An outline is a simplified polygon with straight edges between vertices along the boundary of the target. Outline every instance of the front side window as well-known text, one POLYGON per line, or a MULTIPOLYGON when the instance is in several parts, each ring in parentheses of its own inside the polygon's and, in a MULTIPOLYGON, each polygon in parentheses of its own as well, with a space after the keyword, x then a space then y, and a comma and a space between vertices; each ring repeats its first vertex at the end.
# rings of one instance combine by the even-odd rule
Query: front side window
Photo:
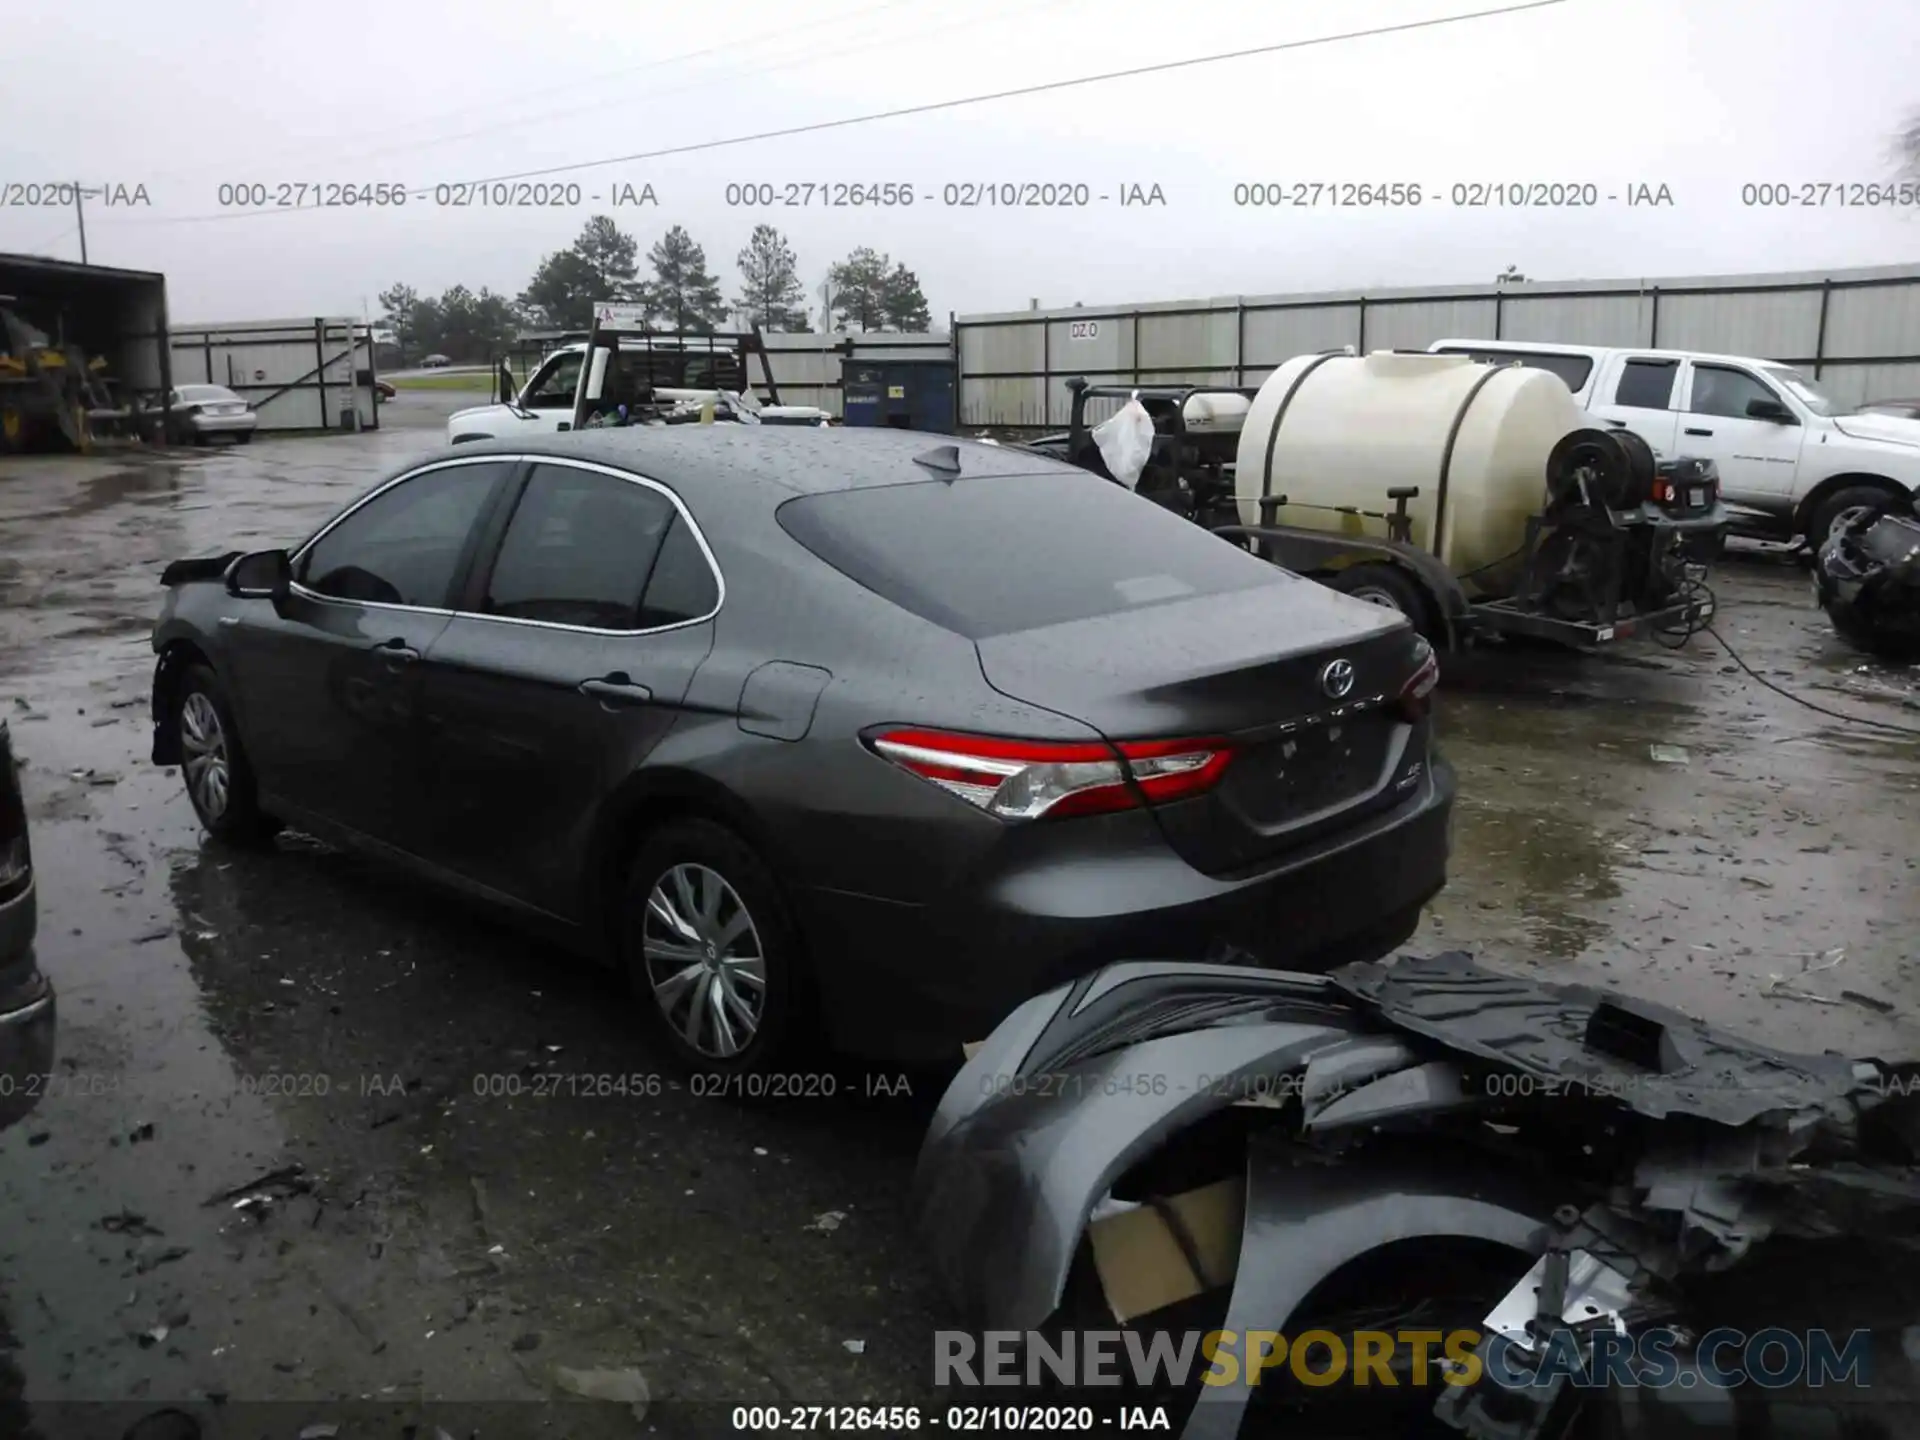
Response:
POLYGON ((1804 405, 1816 415, 1831 416, 1839 413, 1841 407, 1815 383, 1792 368, 1765 366, 1765 373, 1772 379, 1786 388, 1804 405))
POLYGON ((1751 400, 1779 401, 1774 392, 1747 372, 1717 365, 1695 364, 1689 410, 1695 414, 1727 418, 1748 418, 1747 407, 1751 400))
POLYGON ((528 409, 571 409, 574 404, 583 353, 575 351, 561 355, 547 365, 529 386, 520 403, 528 409))
POLYGON ((540 465, 534 470, 506 532, 487 587, 485 614, 618 632, 641 628, 641 600, 677 511, 670 500, 656 489, 602 473, 561 465, 540 465))
POLYGON ((296 567, 295 580, 315 593, 343 600, 434 608, 444 608, 469 535, 501 481, 512 471, 511 461, 445 466, 403 480, 357 508, 308 547, 296 567))

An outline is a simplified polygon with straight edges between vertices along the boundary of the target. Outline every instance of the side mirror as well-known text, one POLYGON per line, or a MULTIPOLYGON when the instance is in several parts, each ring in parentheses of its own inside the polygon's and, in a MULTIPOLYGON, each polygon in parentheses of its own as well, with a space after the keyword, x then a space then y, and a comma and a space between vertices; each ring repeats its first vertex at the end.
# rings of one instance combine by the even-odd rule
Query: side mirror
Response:
POLYGON ((239 598, 270 598, 278 609, 289 595, 291 583, 290 557, 286 550, 276 549, 247 554, 234 562, 227 572, 226 587, 229 594, 239 598))
POLYGON ((1778 400, 1770 398, 1754 398, 1749 401, 1746 408, 1746 417, 1778 423, 1793 423, 1794 417, 1788 407, 1778 400))

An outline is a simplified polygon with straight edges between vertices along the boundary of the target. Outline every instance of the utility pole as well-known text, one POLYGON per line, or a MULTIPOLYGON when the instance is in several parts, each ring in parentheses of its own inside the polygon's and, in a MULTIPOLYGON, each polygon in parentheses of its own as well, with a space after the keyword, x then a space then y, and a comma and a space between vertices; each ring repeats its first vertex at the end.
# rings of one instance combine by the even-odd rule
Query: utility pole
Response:
POLYGON ((77 180, 74 184, 76 211, 78 221, 81 262, 84 266, 88 262, 87 245, 84 221, 84 190, 77 180))

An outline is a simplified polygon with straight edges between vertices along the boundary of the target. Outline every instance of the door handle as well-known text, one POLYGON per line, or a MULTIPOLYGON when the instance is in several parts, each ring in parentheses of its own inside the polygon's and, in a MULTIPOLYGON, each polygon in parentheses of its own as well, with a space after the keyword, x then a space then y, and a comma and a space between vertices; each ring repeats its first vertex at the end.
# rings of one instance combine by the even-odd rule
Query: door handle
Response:
POLYGON ((652 702, 652 692, 649 687, 632 681, 625 672, 614 672, 604 677, 586 680, 577 687, 580 693, 614 704, 643 704, 652 702))
POLYGON ((1687 428, 1683 431, 1687 435, 1692 436, 1709 437, 1714 433, 1709 429, 1699 428, 1687 428))
POLYGON ((410 663, 420 659, 420 652, 408 645, 402 637, 394 637, 374 647, 375 652, 388 661, 395 663, 410 663))

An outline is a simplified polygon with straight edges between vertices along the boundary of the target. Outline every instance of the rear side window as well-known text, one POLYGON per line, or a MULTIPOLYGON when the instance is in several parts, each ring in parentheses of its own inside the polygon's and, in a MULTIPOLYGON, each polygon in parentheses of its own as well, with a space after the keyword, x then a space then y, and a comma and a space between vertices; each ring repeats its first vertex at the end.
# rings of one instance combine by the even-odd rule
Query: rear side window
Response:
POLYGON ((975 478, 823 493, 787 501, 776 514, 789 536, 856 583, 930 622, 975 640, 1197 597, 1296 582, 1295 578, 1151 502, 1089 472, 975 478))
POLYGON ((1670 407, 1678 368, 1677 361, 1636 359, 1627 361, 1617 386, 1614 404, 1626 407, 1665 410, 1670 407))
POLYGON ((635 630, 642 594, 676 509, 659 491, 602 473, 557 465, 537 465, 514 512, 489 578, 485 612, 504 617, 607 630, 635 630))
POLYGON ((1546 370, 1562 379, 1570 391, 1577 393, 1585 386, 1592 370, 1592 358, 1587 356, 1524 351, 1456 349, 1450 349, 1439 353, 1466 355, 1479 362, 1497 365, 1519 363, 1527 367, 1546 370))
POLYGON ((706 618, 719 604, 719 589, 715 575, 692 530, 684 519, 674 518, 656 560, 640 608, 640 628, 650 629, 706 618))

